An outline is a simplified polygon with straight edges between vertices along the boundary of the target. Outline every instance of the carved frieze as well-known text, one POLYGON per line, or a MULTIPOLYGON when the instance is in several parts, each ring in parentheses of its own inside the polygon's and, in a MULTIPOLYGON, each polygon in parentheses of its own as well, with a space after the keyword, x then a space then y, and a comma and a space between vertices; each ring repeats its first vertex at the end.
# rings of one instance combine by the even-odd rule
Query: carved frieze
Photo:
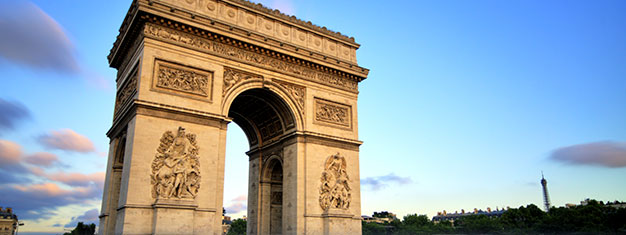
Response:
POLYGON ((351 128, 351 107, 347 105, 329 101, 317 98, 315 98, 315 121, 336 125, 348 128, 351 128))
POLYGON ((227 67, 224 67, 224 74, 223 78, 224 80, 223 87, 223 91, 222 95, 224 95, 234 86, 240 82, 247 80, 257 78, 262 80, 262 76, 246 72, 231 68, 227 67))
POLYGON ((304 114, 304 110, 305 94, 306 88, 303 86, 301 86, 285 82, 280 81, 276 81, 276 83, 288 91, 289 93, 296 102, 297 105, 302 114, 304 114))
POLYGON ((213 74, 209 72, 159 60, 156 59, 154 79, 154 86, 158 88, 171 91, 180 92, 201 97, 210 97, 213 74))
POLYGON ((133 95, 136 93, 137 89, 137 69, 136 67, 134 71, 133 71, 131 76, 125 82, 118 91, 115 103, 114 114, 115 117, 117 117, 118 113, 122 106, 126 105, 133 95))
POLYGON ((332 209, 348 209, 351 201, 351 189, 349 185, 349 178, 346 169, 347 165, 344 157, 338 153, 329 157, 328 158, 325 163, 321 178, 320 195, 319 200, 321 208, 325 210, 332 209))
POLYGON ((198 155, 199 148, 197 147, 196 134, 186 133, 184 128, 180 127, 175 135, 172 131, 167 131, 162 135, 159 146, 151 167, 152 197, 156 199, 167 199, 171 198, 184 199, 192 199, 196 197, 200 184, 201 175, 200 174, 200 165, 198 155))
POLYGON ((331 73, 320 71, 300 64, 292 61, 287 61, 250 50, 244 49, 220 42, 197 36, 151 23, 147 23, 144 29, 144 36, 181 44, 210 53, 237 61, 257 66, 277 72, 299 77, 307 80, 354 92, 358 91, 358 86, 357 81, 346 79, 331 73))

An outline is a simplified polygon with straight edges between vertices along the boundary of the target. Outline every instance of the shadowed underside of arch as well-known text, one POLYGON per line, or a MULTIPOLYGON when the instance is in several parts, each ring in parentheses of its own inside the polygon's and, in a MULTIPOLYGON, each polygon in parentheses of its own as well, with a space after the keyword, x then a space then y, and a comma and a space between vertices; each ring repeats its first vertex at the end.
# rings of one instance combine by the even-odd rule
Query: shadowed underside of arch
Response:
POLYGON ((232 103, 228 115, 233 118, 233 121, 239 125, 245 133, 248 139, 251 148, 261 145, 281 136, 296 127, 293 113, 284 101, 274 93, 268 90, 259 88, 244 91, 235 98, 232 103))

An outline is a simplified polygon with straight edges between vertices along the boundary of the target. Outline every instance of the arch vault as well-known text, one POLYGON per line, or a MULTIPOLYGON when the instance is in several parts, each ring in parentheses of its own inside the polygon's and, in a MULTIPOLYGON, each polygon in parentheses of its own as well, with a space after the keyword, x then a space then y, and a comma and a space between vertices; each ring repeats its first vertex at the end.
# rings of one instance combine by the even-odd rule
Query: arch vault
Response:
POLYGON ((117 69, 117 92, 112 126, 107 134, 111 141, 98 234, 222 234, 222 216, 224 177, 226 131, 229 123, 234 122, 242 128, 249 140, 249 168, 247 234, 361 234, 360 207, 359 150, 357 111, 358 83, 367 77, 369 71, 356 63, 356 51, 360 45, 351 38, 243 0, 134 0, 126 16, 108 59, 112 67, 117 69))

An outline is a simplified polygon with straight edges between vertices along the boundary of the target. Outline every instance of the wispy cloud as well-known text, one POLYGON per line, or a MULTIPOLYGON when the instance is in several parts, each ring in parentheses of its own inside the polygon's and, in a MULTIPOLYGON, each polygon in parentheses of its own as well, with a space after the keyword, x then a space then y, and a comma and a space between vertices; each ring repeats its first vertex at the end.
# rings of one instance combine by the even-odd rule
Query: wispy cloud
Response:
POLYGON ((47 147, 51 149, 57 149, 85 153, 96 151, 91 140, 84 136, 70 129, 63 129, 58 131, 51 131, 50 133, 40 136, 38 140, 42 144, 47 147))
POLYGON ((99 222, 99 211, 96 209, 92 209, 87 211, 82 215, 74 217, 72 217, 71 221, 63 226, 66 228, 71 228, 75 227, 79 223, 77 222, 82 222, 87 225, 93 223, 97 225, 99 222))
POLYGON ((0 134, 7 130, 14 130, 18 124, 20 122, 27 119, 30 119, 31 117, 30 111, 22 104, 18 102, 13 102, 5 100, 0 98, 0 134))
POLYGON ((247 210, 247 205, 244 203, 234 203, 227 207, 225 207, 225 209, 227 214, 236 214, 243 211, 247 210))
POLYGON ((22 153, 21 146, 18 144, 14 142, 6 140, 0 140, 0 167, 3 166, 11 165, 19 163, 22 153))
POLYGON ((58 172, 56 173, 48 174, 46 175, 48 179, 66 184, 72 186, 89 186, 90 184, 94 184, 102 188, 104 183, 105 173, 103 172, 98 172, 89 174, 75 173, 58 172))
POLYGON ((59 158, 54 154, 46 152, 38 152, 25 157, 24 161, 28 163, 33 165, 45 167, 49 167, 55 164, 55 163, 59 163, 59 158))
POLYGON ((68 73, 79 73, 81 69, 77 62, 75 55, 74 46, 67 36, 62 27, 51 17, 33 3, 25 1, 9 1, 4 3, 0 10, 0 47, 0 56, 7 60, 34 68, 47 69, 68 73))
POLYGON ((49 173, 41 167, 47 167, 56 163, 61 164, 55 155, 48 153, 37 153, 25 156, 19 144, 6 140, 0 140, 0 196, 0 205, 11 205, 19 215, 21 219, 31 219, 36 220, 50 218, 57 208, 69 205, 83 205, 101 199, 104 181, 104 172, 85 173, 59 171, 55 173, 49 173))
POLYGON ((42 184, 18 185, 0 185, 0 195, 11 195, 6 197, 0 197, 0 204, 7 205, 12 205, 19 214, 21 219, 32 219, 34 220, 50 218, 51 216, 48 212, 52 211, 59 207, 75 204, 86 204, 94 200, 98 200, 102 195, 102 189, 94 185, 86 187, 72 187, 68 189, 63 188, 54 183, 40 183, 42 184))
POLYGON ((605 141, 603 142, 597 142, 575 145, 564 147, 554 150, 550 156, 550 159, 559 162, 576 165, 594 165, 613 168, 626 167, 626 142, 621 142, 605 141))
POLYGON ((231 214, 236 214, 243 211, 247 210, 247 195, 241 195, 231 200, 231 205, 227 207, 225 207, 226 213, 231 214))
POLYGON ((377 191, 387 187, 392 184, 400 185, 404 185, 412 183, 412 180, 408 177, 401 177, 397 176, 393 173, 390 173, 390 174, 382 176, 370 177, 368 177, 361 179, 361 185, 370 189, 374 191, 377 191))

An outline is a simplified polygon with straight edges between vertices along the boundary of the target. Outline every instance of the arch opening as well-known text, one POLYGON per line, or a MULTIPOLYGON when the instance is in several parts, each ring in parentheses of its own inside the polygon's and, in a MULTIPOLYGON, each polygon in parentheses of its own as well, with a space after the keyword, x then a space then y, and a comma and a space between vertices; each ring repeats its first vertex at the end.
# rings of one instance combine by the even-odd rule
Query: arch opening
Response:
POLYGON ((235 97, 230 106, 228 114, 246 135, 250 149, 247 153, 249 157, 248 207, 248 232, 263 234, 283 234, 283 182, 283 170, 282 142, 275 142, 286 135, 296 130, 296 119, 292 110, 283 98, 269 89, 254 88, 242 92, 235 97), (277 145, 268 143, 278 143, 277 145))
POLYGON ((242 92, 234 99, 229 110, 228 116, 232 118, 235 123, 240 126, 246 135, 251 149, 262 146, 263 144, 271 141, 296 128, 295 118, 293 113, 287 104, 276 94, 266 89, 256 88, 242 92))

